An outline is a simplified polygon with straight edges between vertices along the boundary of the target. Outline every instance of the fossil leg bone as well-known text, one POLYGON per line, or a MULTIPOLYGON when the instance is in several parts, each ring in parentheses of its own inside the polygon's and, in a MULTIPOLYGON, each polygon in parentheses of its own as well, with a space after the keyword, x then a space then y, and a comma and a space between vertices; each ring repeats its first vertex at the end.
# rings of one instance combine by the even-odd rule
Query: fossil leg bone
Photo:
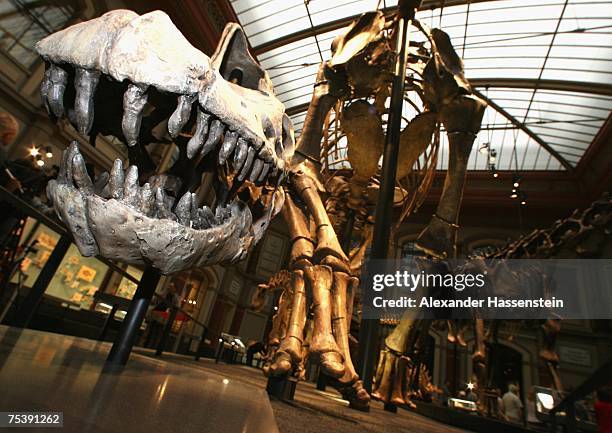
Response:
MULTIPOLYGON (((273 318, 272 327, 268 339, 269 357, 276 360, 275 356, 282 340, 286 334, 289 320, 291 297, 292 299, 292 293, 288 290, 284 290, 281 294, 278 305, 278 310, 273 318)), ((273 375, 278 367, 273 364, 270 365, 270 371, 273 375)))
POLYGON ((348 260, 339 243, 331 222, 319 195, 314 181, 305 173, 301 171, 294 171, 291 177, 292 184, 296 187, 298 193, 307 207, 309 212, 315 221, 317 229, 317 244, 315 249, 313 259, 318 260, 329 257, 334 257, 338 259, 338 264, 345 263, 340 270, 348 271, 348 260))
POLYGON ((351 359, 349 345, 349 330, 347 326, 347 288, 351 281, 351 277, 347 274, 343 272, 333 272, 332 303, 332 324, 333 334, 337 344, 344 358, 345 369, 344 374, 340 381, 345 383, 353 381, 357 375, 351 359))
POLYGON ((331 267, 323 265, 315 265, 305 269, 305 276, 313 296, 313 303, 312 307, 314 324, 313 332, 313 336, 310 348, 311 353, 319 357, 321 366, 324 372, 330 376, 336 378, 341 378, 345 370, 343 357, 332 333, 331 314, 331 290, 333 283, 333 272, 331 267))
POLYGON ((458 226, 458 217, 463 194, 468 161, 474 140, 479 129, 486 105, 482 100, 470 95, 462 95, 443 108, 440 114, 442 121, 447 129, 449 142, 449 164, 442 192, 436 212, 428 226, 422 231, 417 240, 417 245, 429 254, 441 258, 454 257, 456 230, 458 226))
POLYGON ((285 337, 281 341, 280 346, 275 355, 274 361, 271 368, 275 375, 284 375, 288 374, 293 366, 299 366, 302 362, 302 349, 304 342, 304 331, 306 319, 306 298, 304 278, 304 273, 300 270, 294 270, 292 274, 292 279, 291 283, 293 296, 291 310, 285 337))
POLYGON ((309 266, 314 249, 314 243, 310 235, 309 222, 307 217, 295 203, 290 194, 286 194, 285 201, 281 213, 288 226, 292 243, 290 259, 290 267, 292 271, 291 279, 292 301, 291 315, 288 319, 288 327, 287 332, 282 341, 279 341, 278 348, 282 345, 282 350, 276 350, 270 372, 275 375, 287 375, 295 365, 302 362, 300 351, 304 343, 303 339, 306 316, 303 270, 302 269, 309 266))

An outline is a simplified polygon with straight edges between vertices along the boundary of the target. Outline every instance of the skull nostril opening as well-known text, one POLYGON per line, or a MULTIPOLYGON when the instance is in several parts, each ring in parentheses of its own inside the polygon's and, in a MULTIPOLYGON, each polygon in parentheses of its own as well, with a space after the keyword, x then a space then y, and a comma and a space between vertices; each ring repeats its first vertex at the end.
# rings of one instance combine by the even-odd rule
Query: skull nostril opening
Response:
MULTIPOLYGON (((283 143, 284 141, 284 136, 283 138, 283 140, 279 139, 276 140, 275 145, 275 150, 276 154, 280 157, 284 152, 284 148, 283 143)), ((283 137, 284 135, 284 131, 283 133, 283 137)))
POLYGON ((268 117, 264 115, 263 119, 262 117, 262 122, 263 130, 265 137, 269 139, 273 139, 276 135, 275 130, 272 123, 268 117))
POLYGON ((236 68, 231 71, 231 72, 228 78, 228 81, 235 84, 240 85, 242 85, 243 77, 243 71, 237 68, 236 68))

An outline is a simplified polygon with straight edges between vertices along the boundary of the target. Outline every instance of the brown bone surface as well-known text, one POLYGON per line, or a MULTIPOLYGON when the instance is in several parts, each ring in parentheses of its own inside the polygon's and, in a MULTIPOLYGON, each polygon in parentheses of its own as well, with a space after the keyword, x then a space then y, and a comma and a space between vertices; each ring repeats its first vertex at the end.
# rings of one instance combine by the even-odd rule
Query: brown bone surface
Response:
POLYGON ((333 273, 331 267, 320 265, 315 265, 305 269, 305 275, 308 286, 311 290, 313 298, 312 313, 313 311, 313 334, 310 347, 310 352, 314 354, 319 358, 321 367, 325 373, 334 378, 341 378, 345 370, 343 357, 333 335, 331 319, 332 315, 331 304, 331 290, 333 283, 333 273))

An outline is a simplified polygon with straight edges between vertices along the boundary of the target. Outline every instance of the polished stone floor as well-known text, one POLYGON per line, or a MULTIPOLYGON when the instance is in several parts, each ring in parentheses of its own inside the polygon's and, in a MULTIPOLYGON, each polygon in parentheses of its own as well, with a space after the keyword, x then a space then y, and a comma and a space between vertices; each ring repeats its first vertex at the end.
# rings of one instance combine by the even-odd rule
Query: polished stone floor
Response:
POLYGON ((58 431, 74 433, 140 433, 199 433, 271 433, 278 432, 269 400, 263 388, 226 376, 223 371, 205 370, 178 362, 169 362, 133 353, 126 368, 119 372, 105 371, 103 367, 110 345, 80 338, 29 330, 24 330, 0 326, 0 411, 60 411, 64 413, 63 429, 17 428, 8 431, 25 432, 58 431))
MULTIPOLYGON (((349 409, 347 402, 340 399, 338 394, 331 388, 324 392, 317 390, 314 384, 301 382, 298 386, 294 401, 289 403, 271 400, 272 407, 280 433, 468 433, 468 431, 445 425, 415 413, 400 409, 395 414, 384 411, 382 403, 376 401, 372 402, 370 413, 365 413, 349 409)), ((164 360, 199 369, 204 372, 215 372, 234 381, 264 389, 266 385, 266 379, 260 370, 242 365, 215 364, 214 360, 202 359, 197 362, 191 358, 178 355, 164 354, 164 360)), ((139 353, 152 355, 153 351, 137 349, 139 353)))
MULTIPOLYGON (((180 355, 166 354, 160 359, 153 356, 153 351, 137 348, 123 371, 105 371, 103 364, 111 344, 56 334, 0 326, 0 411, 60 411, 64 413, 64 428, 55 431, 82 433, 138 433, 142 432, 157 433, 261 433, 380 433, 461 433, 466 431, 443 425, 411 412, 400 410, 395 415, 384 411, 380 402, 373 402, 369 413, 350 410, 334 391, 320 392, 310 383, 300 383, 293 402, 270 401, 265 391, 266 380, 260 370, 240 365, 215 364, 211 359, 194 360, 180 355)), ((18 432, 42 432, 55 430, 18 428, 7 430, 18 432)))

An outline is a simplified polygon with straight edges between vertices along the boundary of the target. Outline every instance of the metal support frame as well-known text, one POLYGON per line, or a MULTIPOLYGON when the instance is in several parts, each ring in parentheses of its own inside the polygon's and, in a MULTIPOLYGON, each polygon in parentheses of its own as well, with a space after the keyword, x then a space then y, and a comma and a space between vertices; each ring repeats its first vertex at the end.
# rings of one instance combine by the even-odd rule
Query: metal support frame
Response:
POLYGON ((107 364, 122 365, 126 364, 131 352, 132 348, 136 341, 140 327, 143 321, 151 300, 161 276, 160 272, 148 265, 144 271, 132 300, 128 311, 123 321, 120 332, 112 347, 107 359, 107 364))
POLYGON ((550 154, 561 163, 566 170, 571 173, 574 171, 574 167, 554 149, 540 137, 532 131, 522 122, 521 122, 496 103, 475 89, 473 91, 476 95, 484 100, 487 104, 493 108, 519 129, 524 132, 546 150, 550 154))
MULTIPOLYGON (((383 164, 380 191, 375 213, 375 220, 372 245, 370 258, 374 260, 387 258, 388 254, 394 190, 395 186, 404 95, 407 58, 407 40, 410 21, 421 1, 405 0, 399 2, 396 40, 399 51, 395 66, 387 131, 383 157, 383 164)), ((380 325, 378 319, 362 319, 360 326, 359 343, 358 372, 366 390, 371 394, 373 381, 379 349, 379 331, 380 325)))

